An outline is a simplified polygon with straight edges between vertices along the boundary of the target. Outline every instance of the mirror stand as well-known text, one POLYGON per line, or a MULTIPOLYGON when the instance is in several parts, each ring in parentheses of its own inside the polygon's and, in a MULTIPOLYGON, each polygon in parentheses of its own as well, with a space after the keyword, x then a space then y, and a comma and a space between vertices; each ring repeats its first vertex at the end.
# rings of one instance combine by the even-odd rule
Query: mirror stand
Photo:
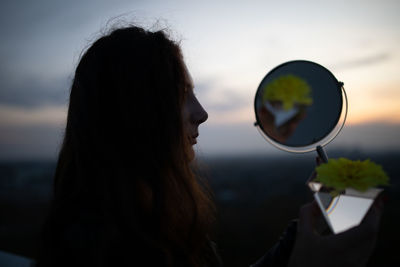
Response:
MULTIPOLYGON (((347 117, 348 102, 343 82, 338 81, 334 75, 326 68, 316 63, 303 60, 296 60, 284 63, 271 70, 263 79, 258 87, 254 101, 254 108, 256 120, 255 125, 262 136, 270 143, 277 148, 287 152, 300 153, 316 151, 323 164, 328 162, 328 157, 323 148, 333 140, 342 129, 347 117)), ((307 182, 307 186, 311 189, 322 213, 326 223, 319 225, 319 232, 323 234, 328 232, 339 233, 359 224, 370 207, 376 196, 383 190, 375 188, 362 192, 347 188, 341 192, 337 192, 331 188, 324 186, 317 180, 314 174, 307 182)))

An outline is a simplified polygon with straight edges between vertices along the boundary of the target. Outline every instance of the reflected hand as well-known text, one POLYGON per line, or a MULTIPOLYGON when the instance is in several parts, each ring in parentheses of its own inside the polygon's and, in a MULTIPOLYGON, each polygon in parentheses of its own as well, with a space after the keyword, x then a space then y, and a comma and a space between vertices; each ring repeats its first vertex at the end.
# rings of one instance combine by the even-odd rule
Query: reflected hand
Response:
POLYGON ((316 223, 322 216, 320 209, 315 201, 309 204, 303 206, 300 210, 296 241, 289 261, 289 267, 306 266, 310 267, 331 266, 350 267, 366 265, 373 251, 375 246, 379 228, 379 224, 383 208, 383 200, 379 197, 371 207, 361 224, 344 232, 334 235, 321 236, 316 230, 316 223))

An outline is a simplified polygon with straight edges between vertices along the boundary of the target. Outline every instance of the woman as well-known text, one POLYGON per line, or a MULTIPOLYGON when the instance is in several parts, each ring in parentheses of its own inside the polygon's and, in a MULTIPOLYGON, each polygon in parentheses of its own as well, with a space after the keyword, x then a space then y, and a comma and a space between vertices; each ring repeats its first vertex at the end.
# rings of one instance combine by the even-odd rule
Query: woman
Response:
MULTIPOLYGON (((207 185, 193 174, 191 167, 199 125, 207 119, 207 114, 197 100, 193 92, 193 85, 178 44, 170 40, 162 31, 152 32, 133 26, 115 30, 97 40, 83 55, 76 70, 71 90, 66 130, 55 174, 54 199, 43 233, 43 248, 39 262, 40 266, 220 266, 220 261, 209 236, 214 219, 214 208, 207 185)), ((287 265, 294 243, 294 234, 292 230, 274 249, 263 257, 257 266, 266 266, 270 264, 287 265)), ((297 239, 291 259, 293 267, 303 262, 301 249, 311 244, 307 234, 297 239)))
POLYGON ((150 265, 201 265, 205 254, 211 252, 207 236, 214 217, 214 210, 207 188, 195 178, 190 167, 190 162, 194 155, 192 147, 198 134, 198 126, 207 119, 207 114, 202 108, 193 94, 193 86, 185 67, 178 45, 167 38, 163 32, 148 32, 134 26, 117 30, 99 39, 83 55, 77 68, 71 90, 66 131, 55 174, 55 195, 50 215, 44 230, 45 241, 44 264, 67 265, 76 261, 95 262, 102 266, 111 266, 116 262, 146 262, 150 265))

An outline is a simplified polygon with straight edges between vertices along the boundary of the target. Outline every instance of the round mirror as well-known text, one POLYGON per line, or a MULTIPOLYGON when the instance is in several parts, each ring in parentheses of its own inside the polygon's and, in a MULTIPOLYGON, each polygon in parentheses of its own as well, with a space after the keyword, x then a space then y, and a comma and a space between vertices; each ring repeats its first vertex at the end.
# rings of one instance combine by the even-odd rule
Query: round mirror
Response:
POLYGON ((255 124, 266 139, 275 146, 281 149, 292 152, 307 152, 315 150, 317 146, 323 146, 329 143, 340 131, 344 124, 347 113, 347 99, 342 83, 337 80, 331 72, 319 64, 310 61, 298 60, 284 63, 271 70, 260 83, 256 93, 254 104, 256 120, 255 124))

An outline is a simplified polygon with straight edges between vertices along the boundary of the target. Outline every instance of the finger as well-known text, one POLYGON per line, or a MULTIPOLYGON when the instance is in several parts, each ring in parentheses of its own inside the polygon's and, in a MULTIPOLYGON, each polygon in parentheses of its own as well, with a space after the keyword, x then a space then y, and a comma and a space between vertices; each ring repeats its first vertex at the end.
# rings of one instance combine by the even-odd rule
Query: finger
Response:
POLYGON ((370 230, 378 230, 378 229, 383 212, 384 205, 383 203, 383 199, 380 197, 378 197, 371 206, 369 210, 363 220, 362 224, 363 224, 367 225, 365 226, 373 229, 370 230))
POLYGON ((388 200, 387 194, 383 193, 382 191, 376 198, 373 204, 373 205, 377 206, 378 209, 382 212, 383 212, 384 205, 388 200))
POLYGON ((307 234, 315 233, 314 229, 315 223, 318 217, 321 216, 321 212, 315 200, 314 201, 305 205, 300 209, 299 218, 299 230, 304 233, 307 234))
POLYGON ((362 222, 361 223, 361 227, 363 227, 370 230, 371 231, 378 231, 380 223, 380 222, 383 212, 385 195, 381 193, 374 201, 370 208, 364 217, 362 222))

